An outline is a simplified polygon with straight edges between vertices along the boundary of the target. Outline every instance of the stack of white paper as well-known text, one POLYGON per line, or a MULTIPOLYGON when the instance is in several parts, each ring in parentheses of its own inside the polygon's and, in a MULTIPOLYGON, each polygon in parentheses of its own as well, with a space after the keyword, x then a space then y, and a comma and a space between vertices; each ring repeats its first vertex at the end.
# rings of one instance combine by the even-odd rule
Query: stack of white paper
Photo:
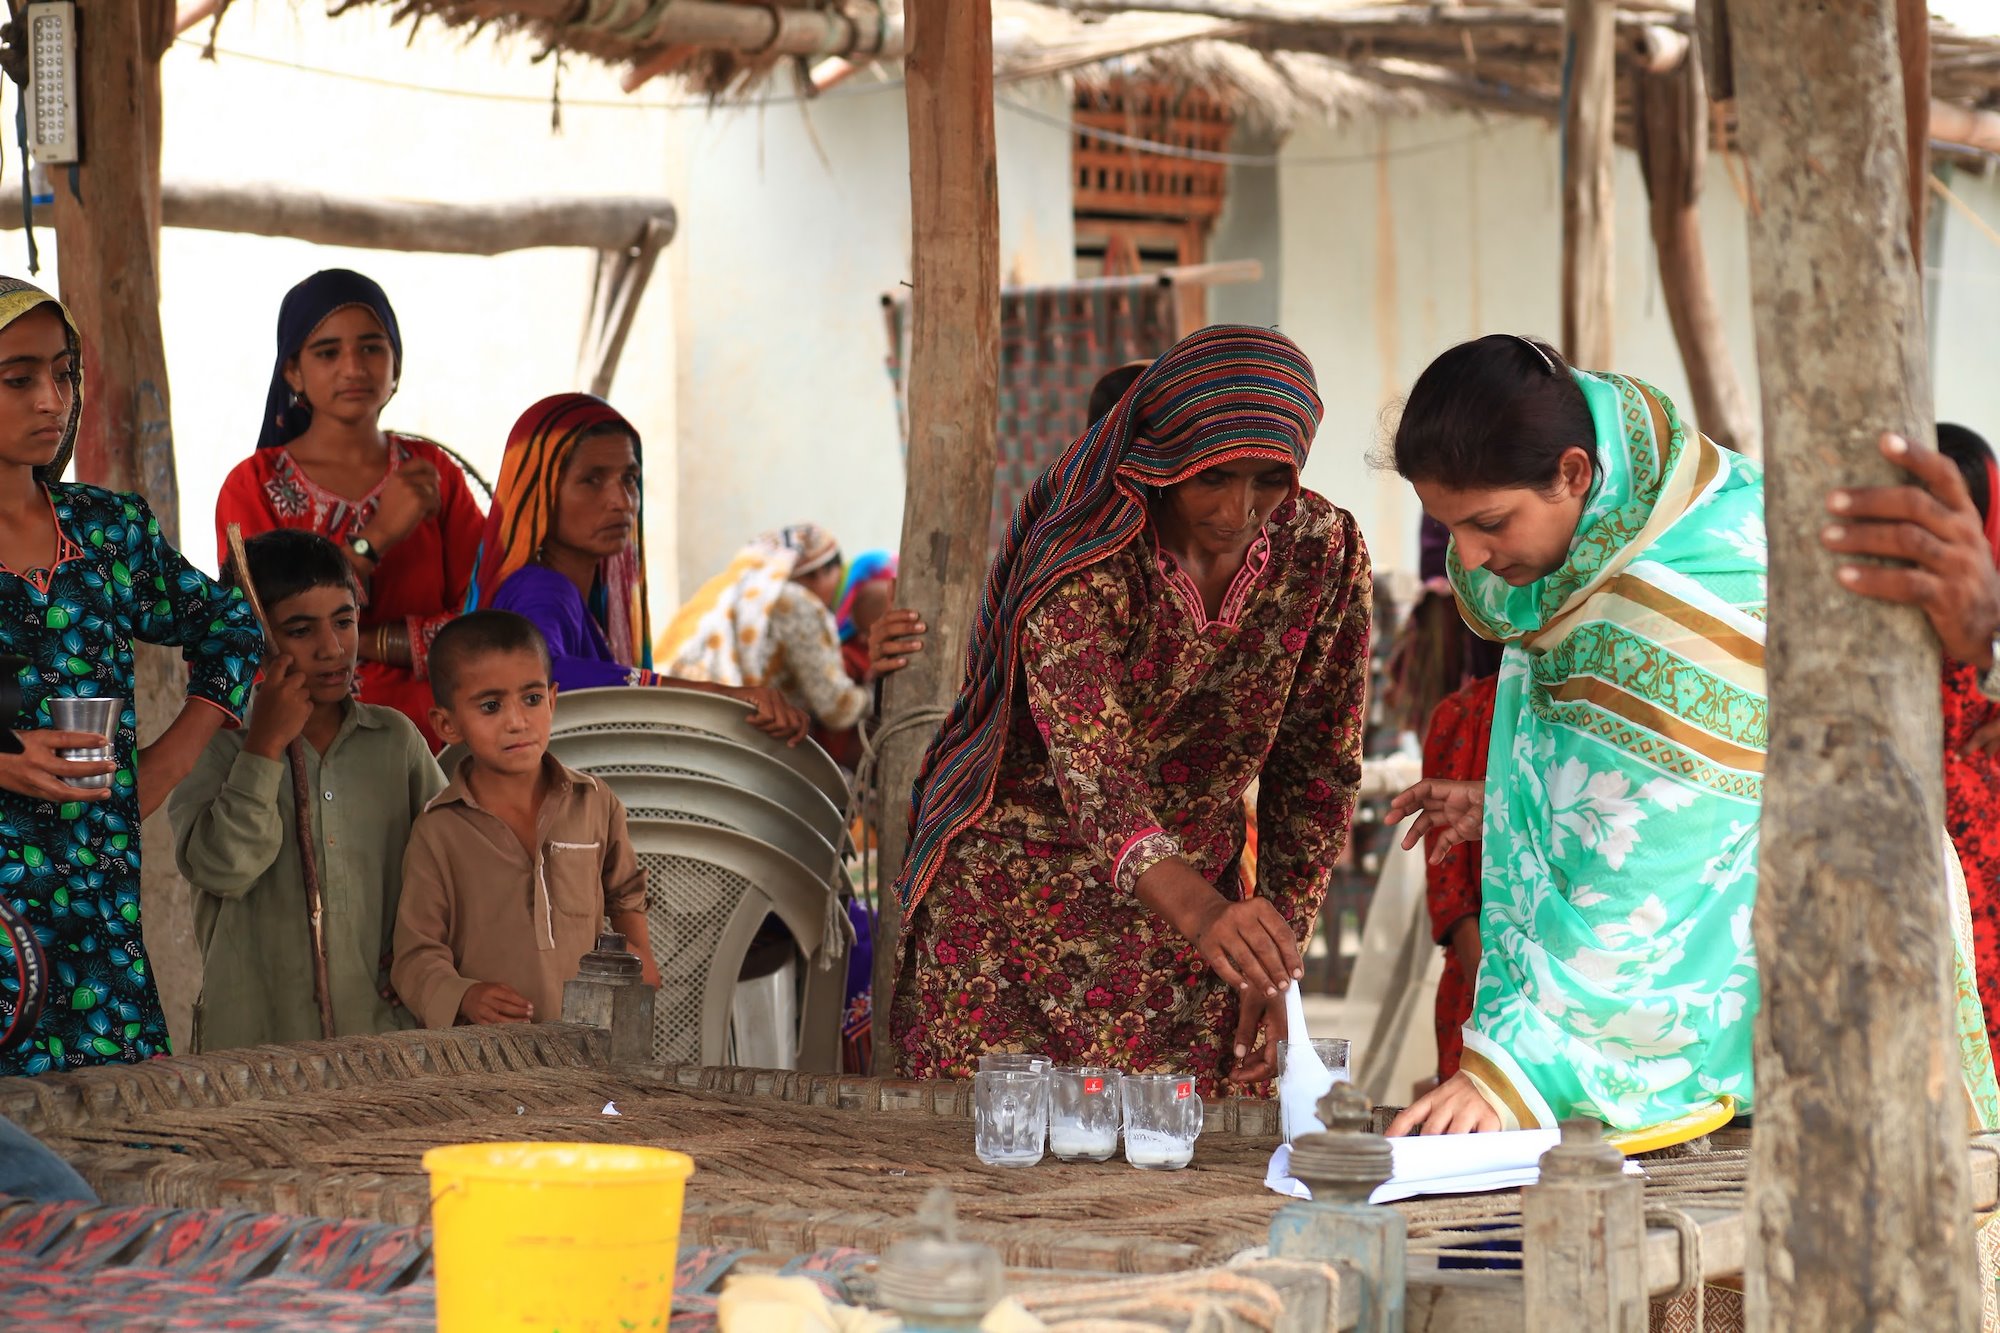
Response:
MULTIPOLYGON (((1539 1158, 1560 1141, 1560 1131, 1554 1129, 1391 1138, 1392 1178, 1373 1193, 1369 1202, 1380 1204, 1422 1195, 1468 1194, 1523 1187, 1539 1180, 1539 1158)), ((1267 1187, 1290 1198, 1310 1199, 1309 1188, 1289 1175, 1290 1146, 1281 1144, 1273 1155, 1267 1175, 1267 1187)), ((1644 1174, 1638 1164, 1628 1160, 1625 1167, 1627 1174, 1644 1174)))

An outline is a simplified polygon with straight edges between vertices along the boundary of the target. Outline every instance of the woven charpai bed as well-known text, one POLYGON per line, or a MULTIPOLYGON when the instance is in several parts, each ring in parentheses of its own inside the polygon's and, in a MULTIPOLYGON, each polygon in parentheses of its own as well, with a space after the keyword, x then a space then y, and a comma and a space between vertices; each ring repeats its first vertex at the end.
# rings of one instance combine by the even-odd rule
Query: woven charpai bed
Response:
MULTIPOLYGON (((818 1254, 876 1254, 913 1232, 920 1202, 938 1184, 951 1188, 963 1237, 991 1245, 1026 1286, 1051 1275, 1175 1274, 1224 1264, 1263 1245, 1282 1201, 1262 1184, 1277 1125, 1274 1103, 1242 1098, 1211 1102, 1193 1168, 1175 1173, 1137 1172, 1122 1164, 988 1169, 972 1155, 968 1085, 715 1068, 609 1066, 605 1033, 565 1024, 411 1032, 160 1060, 0 1083, 0 1110, 71 1161, 108 1204, 310 1215, 408 1228, 428 1220, 428 1183, 419 1159, 438 1143, 529 1139, 649 1144, 687 1151, 699 1165, 687 1193, 682 1243, 776 1267, 818 1254)), ((1713 1150, 1647 1160, 1648 1270, 1656 1328, 1730 1328, 1741 1318, 1732 1292, 1697 1283, 1741 1271, 1744 1139, 1717 1135, 1713 1150)), ((1485 1270, 1486 1280, 1512 1280, 1521 1236, 1520 1195, 1510 1192, 1398 1204, 1409 1225, 1411 1328, 1439 1326, 1468 1289, 1449 1280, 1425 1290, 1441 1269, 1485 1270)), ((1975 1151, 1975 1196, 1990 1210, 2000 1181, 2000 1155, 1975 1151)), ((1992 1254, 1982 1244, 1982 1267, 1991 1286, 1992 1254)))

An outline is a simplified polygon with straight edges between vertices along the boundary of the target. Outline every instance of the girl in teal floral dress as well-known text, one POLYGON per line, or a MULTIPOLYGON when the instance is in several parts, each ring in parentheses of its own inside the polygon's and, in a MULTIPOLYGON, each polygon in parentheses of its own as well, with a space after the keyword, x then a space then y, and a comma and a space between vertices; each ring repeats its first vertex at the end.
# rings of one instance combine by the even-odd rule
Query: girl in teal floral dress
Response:
MULTIPOLYGON (((140 823, 189 772, 210 737, 239 720, 261 652, 261 637, 242 598, 191 567, 164 537, 143 498, 59 481, 72 451, 81 409, 81 375, 75 326, 55 298, 15 279, 0 278, 0 651, 30 660, 20 675, 22 715, 0 721, 19 730, 25 752, 0 758, 0 889, 32 923, 47 957, 50 995, 31 1040, 0 1057, 0 1074, 31 1074, 167 1054, 167 1029, 143 946, 139 897, 140 823), (182 648, 189 667, 188 703, 152 746, 137 748, 132 643, 137 640, 182 648), (71 762, 56 752, 90 746, 95 738, 50 730, 49 699, 105 696, 124 699, 114 763, 71 762), (108 774, 108 788, 77 787, 77 779, 108 774)), ((0 1012, 10 1016, 16 1001, 13 958, 0 947, 0 1012)))

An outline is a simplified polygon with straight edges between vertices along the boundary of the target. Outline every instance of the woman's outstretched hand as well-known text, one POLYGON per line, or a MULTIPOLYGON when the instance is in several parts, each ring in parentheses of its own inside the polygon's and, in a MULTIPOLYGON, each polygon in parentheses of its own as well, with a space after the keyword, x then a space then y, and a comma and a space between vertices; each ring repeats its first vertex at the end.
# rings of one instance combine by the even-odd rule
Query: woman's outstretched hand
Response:
POLYGON ((789 745, 796 745, 807 737, 812 718, 773 687, 729 687, 725 692, 731 697, 752 707, 753 711, 745 720, 747 724, 789 745))
POLYGON ((1399 1113, 1386 1132, 1389 1138, 1420 1133, 1424 1135, 1497 1131, 1501 1127, 1498 1114, 1466 1074, 1461 1071, 1399 1113))
POLYGON ((1455 846, 1480 840, 1484 814, 1484 784, 1480 782, 1439 779, 1426 779, 1404 790, 1392 800, 1387 817, 1390 824, 1399 823, 1413 814, 1418 816, 1401 840, 1404 850, 1412 849, 1428 833, 1436 829, 1440 836, 1428 859, 1435 865, 1455 846))
POLYGON ((1292 927, 1268 899, 1255 897, 1239 900, 1226 899, 1182 857, 1172 855, 1151 867, 1137 880, 1133 890, 1140 903, 1183 936, 1232 990, 1275 997, 1303 974, 1303 965, 1292 927))
POLYGON ((879 679, 904 668, 912 656, 923 651, 926 627, 916 611, 905 609, 891 609, 879 617, 868 629, 869 679, 879 679))

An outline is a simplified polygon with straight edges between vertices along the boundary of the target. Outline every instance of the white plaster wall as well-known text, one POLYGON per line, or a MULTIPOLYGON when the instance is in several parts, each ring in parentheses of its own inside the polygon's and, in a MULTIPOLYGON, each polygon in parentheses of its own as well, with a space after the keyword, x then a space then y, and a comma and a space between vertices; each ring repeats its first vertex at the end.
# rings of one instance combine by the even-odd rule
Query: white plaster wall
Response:
MULTIPOLYGON (((680 564, 682 593, 691 592, 758 531, 809 519, 831 527, 849 551, 896 546, 901 528, 905 475, 880 297, 910 278, 909 178, 905 97, 901 84, 849 84, 813 104, 677 115, 675 153, 685 173, 682 238, 673 255, 680 362, 680 564)), ((996 109, 1002 280, 1017 283, 1065 282, 1074 276, 1066 100, 1058 88, 1007 88, 996 109)))
POLYGON ((1229 284, 1209 288, 1206 312, 1211 323, 1238 323, 1268 327, 1279 322, 1284 287, 1280 169, 1275 160, 1279 144, 1275 137, 1240 131, 1232 136, 1229 149, 1241 159, 1226 170, 1224 206, 1208 239, 1207 258, 1211 261, 1257 260, 1263 267, 1263 276, 1257 282, 1229 284))
MULTIPOLYGON (((1394 410, 1429 359, 1456 341, 1498 330, 1559 339, 1559 147, 1553 130, 1535 122, 1443 115, 1299 131, 1284 146, 1280 181, 1282 265, 1281 324, 1312 356, 1328 411, 1305 474, 1306 483, 1357 514, 1378 567, 1414 569, 1419 505, 1398 477, 1370 466, 1367 456, 1388 441, 1394 410)), ((1641 180, 1632 154, 1620 152, 1617 172, 1615 369, 1644 378, 1685 403, 1685 379, 1658 291, 1641 180)), ((1720 161, 1715 161, 1703 197, 1704 234, 1733 358, 1754 396, 1754 358, 1741 204, 1720 161)))
MULTIPOLYGON (((363 6, 336 20, 320 6, 235 5, 223 23, 215 63, 182 44, 165 57, 163 176, 176 181, 276 182, 341 195, 465 203, 531 196, 668 193, 667 111, 621 94, 610 74, 574 63, 563 70, 563 131, 550 128, 551 67, 533 64, 527 44, 470 43, 430 25, 410 45, 407 28, 390 28, 384 7, 363 6), (413 91, 260 62, 279 61, 423 87, 413 91), (510 102, 448 95, 440 88, 522 98, 510 102)), ((489 258, 342 250, 279 239, 168 229, 162 239, 163 311, 185 545, 198 563, 213 567, 213 499, 226 472, 254 445, 273 358, 277 305, 290 285, 321 267, 352 267, 381 281, 397 310, 406 348, 404 384, 384 415, 384 424, 433 436, 463 453, 493 480, 509 427, 536 397, 577 387, 576 360, 595 257, 580 250, 542 249, 489 258)), ((674 343, 668 280, 657 273, 638 315, 611 397, 646 438, 649 555, 654 586, 674 586, 674 343)), ((25 274, 26 244, 20 232, 0 235, 0 269, 25 274)), ((43 282, 55 283, 54 236, 43 230, 43 282)))
POLYGON ((1996 374, 1996 359, 2000 359, 2000 236, 2000 180, 1959 171, 1949 174, 1948 187, 1987 224, 1983 228, 1936 198, 1931 207, 1940 210, 1940 225, 1933 231, 1934 245, 1925 262, 1934 281, 1935 307, 1930 321, 1937 418, 1966 425, 1993 441, 2000 441, 2000 374, 1996 374))

